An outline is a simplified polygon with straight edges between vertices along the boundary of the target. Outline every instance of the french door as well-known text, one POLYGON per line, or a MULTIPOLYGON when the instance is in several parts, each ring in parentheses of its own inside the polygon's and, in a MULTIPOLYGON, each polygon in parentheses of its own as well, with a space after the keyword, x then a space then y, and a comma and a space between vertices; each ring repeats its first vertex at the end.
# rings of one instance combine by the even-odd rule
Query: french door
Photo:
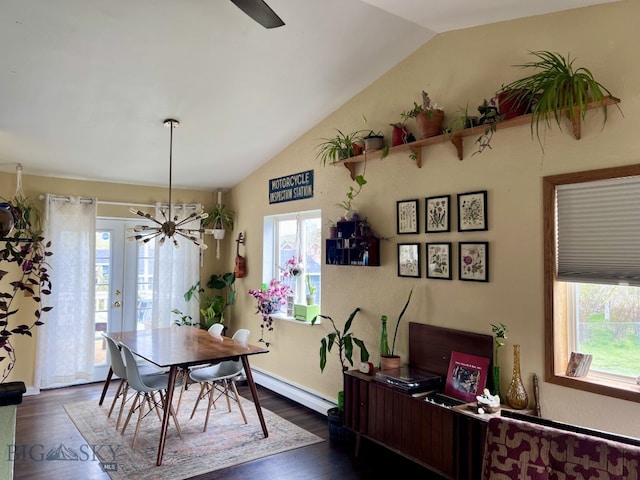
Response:
POLYGON ((106 343, 102 337, 102 331, 111 333, 123 331, 151 328, 151 317, 155 243, 150 242, 141 247, 137 242, 127 241, 127 229, 139 225, 140 221, 98 218, 96 224, 96 264, 95 307, 95 348, 94 381, 105 380, 110 364, 106 343))

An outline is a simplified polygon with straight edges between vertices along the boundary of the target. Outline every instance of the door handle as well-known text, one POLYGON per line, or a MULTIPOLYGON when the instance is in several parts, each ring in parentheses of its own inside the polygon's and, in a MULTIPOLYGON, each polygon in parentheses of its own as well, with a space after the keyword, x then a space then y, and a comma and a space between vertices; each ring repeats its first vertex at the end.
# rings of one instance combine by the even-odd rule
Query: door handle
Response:
POLYGON ((123 304, 119 301, 116 301, 114 304, 115 307, 121 307, 122 305, 123 304))

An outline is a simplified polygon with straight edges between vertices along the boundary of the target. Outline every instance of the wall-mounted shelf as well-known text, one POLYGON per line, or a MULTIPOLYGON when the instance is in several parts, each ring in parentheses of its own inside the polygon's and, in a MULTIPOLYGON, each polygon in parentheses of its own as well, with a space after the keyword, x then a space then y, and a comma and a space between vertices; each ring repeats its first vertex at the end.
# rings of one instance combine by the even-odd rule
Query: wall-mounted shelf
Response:
MULTIPOLYGON (((459 160, 464 160, 463 138, 470 136, 478 136, 482 134, 487 125, 481 125, 458 131, 452 134, 449 133, 423 139, 407 144, 389 147, 389 154, 407 151, 411 151, 415 156, 416 164, 418 168, 422 168, 422 151, 424 147, 449 141, 455 146, 459 160)), ((356 164, 370 160, 380 158, 382 150, 369 151, 357 156, 342 160, 333 163, 333 165, 344 165, 350 172, 352 180, 356 176, 355 172, 356 164)), ((531 124, 531 114, 526 114, 510 119, 502 121, 496 124, 497 130, 515 127, 527 124, 531 124)), ((587 110, 609 106, 620 103, 620 99, 612 96, 607 96, 600 102, 590 102, 587 106, 587 110)), ((581 119, 579 114, 574 117, 572 124, 573 134, 577 141, 581 138, 581 119)))

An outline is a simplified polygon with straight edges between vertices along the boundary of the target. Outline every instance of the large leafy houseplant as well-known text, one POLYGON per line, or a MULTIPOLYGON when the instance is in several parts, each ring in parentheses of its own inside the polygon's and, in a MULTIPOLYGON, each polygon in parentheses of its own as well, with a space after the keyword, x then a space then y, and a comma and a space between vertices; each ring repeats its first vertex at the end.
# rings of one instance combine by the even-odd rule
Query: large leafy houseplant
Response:
POLYGON ((43 306, 43 297, 51 294, 51 282, 49 276, 47 258, 53 254, 49 250, 52 242, 44 242, 44 237, 35 237, 25 240, 7 240, 0 252, 0 259, 3 263, 14 264, 9 270, 0 269, 0 278, 4 286, 0 294, 0 384, 5 382, 16 363, 16 353, 12 343, 12 336, 17 335, 32 336, 32 330, 43 324, 42 314, 51 310, 52 306, 43 306), (34 310, 28 312, 28 316, 32 318, 29 323, 16 325, 12 320, 20 312, 25 309, 30 310, 23 301, 17 301, 18 296, 29 298, 36 304, 34 310), (5 279, 8 275, 9 280, 5 279))
POLYGON ((589 103, 600 104, 603 112, 603 127, 607 120, 607 106, 604 102, 605 96, 611 96, 611 92, 595 79, 591 71, 585 67, 574 67, 575 60, 555 52, 542 50, 529 52, 536 60, 514 66, 534 71, 529 75, 502 86, 500 92, 509 92, 507 98, 519 104, 526 103, 527 109, 531 111, 531 134, 535 129, 536 136, 540 141, 540 127, 549 128, 554 121, 562 129, 561 120, 566 115, 572 123, 577 119, 585 117, 589 103))
MULTIPOLYGON (((354 319, 361 308, 357 307, 350 315, 342 331, 337 327, 332 317, 320 314, 312 319, 311 324, 314 325, 317 321, 319 317, 330 321, 332 330, 321 339, 321 343, 319 351, 321 372, 323 372, 326 366, 328 354, 336 347, 341 366, 343 372, 347 370, 349 365, 353 366, 353 356, 354 346, 359 347, 361 363, 369 360, 369 353, 363 341, 355 336, 350 330, 354 319)), ((338 392, 338 406, 328 410, 327 414, 329 419, 330 433, 332 435, 332 427, 339 431, 343 429, 342 423, 344 398, 344 391, 338 392)), ((334 432, 339 437, 341 434, 334 432)))

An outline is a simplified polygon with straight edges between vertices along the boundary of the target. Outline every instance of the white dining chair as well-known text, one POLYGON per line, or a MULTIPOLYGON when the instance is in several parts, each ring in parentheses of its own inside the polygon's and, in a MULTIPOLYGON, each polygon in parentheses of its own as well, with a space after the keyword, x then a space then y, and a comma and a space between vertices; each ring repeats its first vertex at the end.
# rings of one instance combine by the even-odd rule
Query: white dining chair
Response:
MULTIPOLYGON (((124 355, 127 377, 128 386, 137 392, 134 398, 130 409, 122 429, 123 435, 134 411, 138 409, 138 417, 132 443, 132 449, 134 448, 142 419, 146 416, 145 410, 145 404, 149 407, 148 414, 151 410, 155 410, 160 420, 163 420, 161 415, 167 407, 169 409, 169 413, 174 422, 180 438, 182 439, 182 432, 175 412, 171 405, 167 405, 166 398, 169 378, 168 374, 148 376, 141 376, 134 354, 126 345, 121 345, 121 349, 124 355), (160 397, 159 401, 156 398, 156 392, 160 397)), ((176 378, 176 386, 180 386, 177 383, 182 381, 176 378)))
MULTIPOLYGON (((224 395, 227 401, 228 411, 231 412, 231 405, 230 400, 234 400, 237 403, 245 424, 247 423, 247 419, 241 403, 240 398, 235 383, 236 378, 243 373, 243 363, 239 360, 227 360, 205 368, 197 369, 190 371, 190 378, 195 382, 201 383, 201 388, 190 418, 193 418, 199 403, 203 399, 208 396, 208 403, 203 432, 206 432, 211 409, 217 399, 224 395)), ((247 344, 250 333, 249 329, 240 329, 234 333, 232 339, 238 343, 247 344)))
MULTIPOLYGON (((120 404, 118 416, 116 424, 116 430, 118 430, 125 404, 130 399, 127 397, 128 391, 128 386, 126 368, 119 345, 113 338, 102 332, 108 348, 111 366, 114 375, 120 380, 107 416, 110 417, 118 400, 120 400, 120 404)), ((143 378, 150 375, 157 375, 165 372, 161 369, 150 364, 139 365, 139 372, 143 378)))

